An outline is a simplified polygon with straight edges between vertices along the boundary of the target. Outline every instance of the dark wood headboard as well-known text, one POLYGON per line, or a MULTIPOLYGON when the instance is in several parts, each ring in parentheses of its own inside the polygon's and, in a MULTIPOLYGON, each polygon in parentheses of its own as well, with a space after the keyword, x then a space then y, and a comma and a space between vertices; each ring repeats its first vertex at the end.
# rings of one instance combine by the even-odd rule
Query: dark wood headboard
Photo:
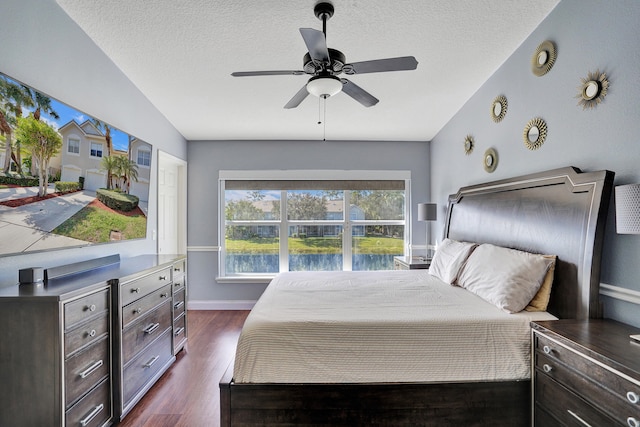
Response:
POLYGON ((598 296, 600 276, 601 253, 614 173, 606 170, 584 173, 573 166, 549 171, 461 188, 458 193, 450 196, 444 235, 454 240, 488 243, 536 253, 553 254, 558 256, 552 293, 548 311, 558 317, 583 319, 602 317, 598 296))

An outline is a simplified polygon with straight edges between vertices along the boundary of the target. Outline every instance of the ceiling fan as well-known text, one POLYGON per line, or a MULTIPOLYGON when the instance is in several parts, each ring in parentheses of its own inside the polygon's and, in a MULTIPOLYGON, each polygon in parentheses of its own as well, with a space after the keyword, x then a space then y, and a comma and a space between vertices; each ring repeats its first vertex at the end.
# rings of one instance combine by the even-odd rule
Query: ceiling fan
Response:
POLYGON ((370 107, 378 103, 378 99, 348 79, 338 77, 339 74, 344 73, 349 75, 392 71, 413 70, 417 68, 418 61, 412 56, 390 58, 351 63, 346 63, 346 57, 342 52, 327 47, 326 38, 326 21, 334 15, 334 8, 332 4, 327 2, 319 2, 314 8, 315 16, 323 22, 323 32, 310 28, 299 28, 308 50, 303 59, 303 70, 286 70, 234 72, 230 75, 237 77, 285 75, 300 75, 307 74, 312 76, 306 85, 302 87, 283 108, 288 109, 297 107, 310 93, 318 97, 325 99, 342 91, 366 107, 370 107))

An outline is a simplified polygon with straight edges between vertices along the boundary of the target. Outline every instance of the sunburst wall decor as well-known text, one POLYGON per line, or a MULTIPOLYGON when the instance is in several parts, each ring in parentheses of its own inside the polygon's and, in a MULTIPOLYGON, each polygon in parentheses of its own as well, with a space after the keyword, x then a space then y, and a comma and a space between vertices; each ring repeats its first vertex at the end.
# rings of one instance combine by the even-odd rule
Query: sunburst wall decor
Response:
POLYGON ((490 173, 494 172, 497 167, 498 163, 498 156, 497 152, 494 148, 490 148, 485 151, 483 159, 483 166, 486 172, 490 173))
POLYGON ((493 121, 497 123, 503 120, 506 114, 507 110, 507 98, 503 95, 501 95, 496 97, 493 101, 491 105, 491 116, 493 121))
POLYGON ((468 135, 465 137, 464 144, 464 150, 466 155, 469 155, 473 150, 475 143, 474 145, 474 140, 472 135, 468 135))
POLYGON ((595 108, 598 104, 602 102, 607 93, 610 83, 605 73, 598 70, 594 72, 589 72, 586 78, 581 78, 581 84, 579 87, 579 94, 575 97, 579 99, 578 105, 582 105, 583 109, 591 108, 595 108))
POLYGON ((524 129, 523 134, 523 140, 526 147, 531 150, 535 150, 539 148, 544 142, 546 138, 547 134, 547 126, 544 120, 538 117, 533 119, 528 122, 524 129))
POLYGON ((553 66, 557 57, 557 52, 555 44, 547 39, 538 46, 531 60, 531 64, 532 72, 537 76, 542 76, 548 73, 553 66))

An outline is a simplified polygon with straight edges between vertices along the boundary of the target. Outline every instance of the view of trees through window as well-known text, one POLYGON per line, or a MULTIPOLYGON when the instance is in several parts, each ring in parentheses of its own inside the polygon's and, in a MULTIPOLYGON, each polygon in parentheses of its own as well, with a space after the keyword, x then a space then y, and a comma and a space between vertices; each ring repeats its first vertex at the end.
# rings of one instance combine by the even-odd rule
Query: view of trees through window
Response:
POLYGON ((393 268, 393 256, 403 255, 405 235, 405 190, 322 190, 314 189, 292 190, 233 190, 226 189, 224 202, 225 234, 223 251, 225 275, 230 276, 247 273, 266 274, 282 271, 379 270, 393 268))

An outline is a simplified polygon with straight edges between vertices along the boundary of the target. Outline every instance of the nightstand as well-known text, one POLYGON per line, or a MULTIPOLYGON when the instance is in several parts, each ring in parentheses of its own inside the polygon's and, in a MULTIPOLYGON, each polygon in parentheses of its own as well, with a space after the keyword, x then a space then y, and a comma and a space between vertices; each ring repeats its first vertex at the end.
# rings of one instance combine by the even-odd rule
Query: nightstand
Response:
POLYGON ((431 259, 427 258, 428 259, 418 257, 402 256, 394 256, 394 269, 397 270, 422 269, 427 269, 430 267, 431 259))
POLYGON ((532 386, 533 426, 573 425, 610 426, 614 425, 640 427, 640 345, 630 340, 629 335, 639 333, 640 329, 611 320, 593 319, 583 321, 563 319, 555 321, 532 322, 532 386))

